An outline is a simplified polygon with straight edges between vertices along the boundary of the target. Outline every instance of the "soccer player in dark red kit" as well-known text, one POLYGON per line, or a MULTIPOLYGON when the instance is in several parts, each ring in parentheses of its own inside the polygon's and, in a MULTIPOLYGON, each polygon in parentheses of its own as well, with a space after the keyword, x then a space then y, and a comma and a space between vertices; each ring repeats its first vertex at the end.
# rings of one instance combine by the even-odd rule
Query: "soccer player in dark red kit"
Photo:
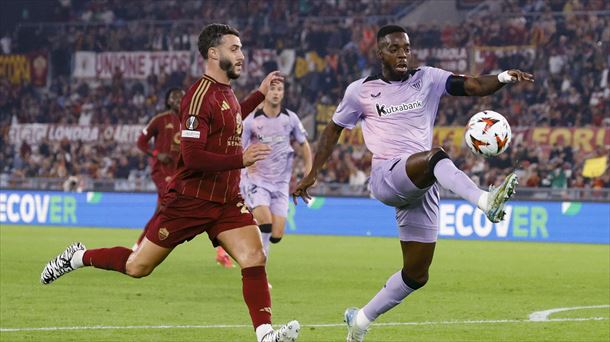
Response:
MULTIPOLYGON (((137 141, 137 147, 144 153, 150 157, 151 165, 151 177, 157 189, 158 195, 157 205, 155 212, 159 209, 161 199, 166 190, 168 183, 176 172, 180 150, 180 107, 181 101, 185 93, 182 89, 176 88, 172 88, 167 91, 165 98, 166 111, 160 113, 152 118, 148 124, 141 133, 137 141), (151 149, 149 141, 153 138, 153 149, 151 149)), ((146 234, 146 227, 141 234, 133 248, 135 250, 146 234)))
POLYGON ((88 250, 79 242, 72 244, 61 254, 48 263, 41 274, 41 283, 49 284, 67 272, 85 266, 117 271, 136 278, 147 276, 180 244, 206 231, 213 245, 220 245, 234 258, 241 268, 243 285, 243 295, 259 342, 296 341, 300 327, 298 321, 292 321, 275 330, 271 327, 271 301, 265 268, 266 260, 258 227, 239 194, 240 169, 265 158, 270 152, 270 148, 263 144, 252 144, 243 152, 241 140, 243 114, 250 113, 263 101, 271 83, 284 80, 278 72, 271 72, 262 82, 258 90, 248 97, 240 106, 230 86, 230 81, 239 77, 244 61, 238 30, 224 24, 212 24, 205 27, 199 37, 198 47, 201 54, 207 62, 206 74, 189 88, 181 104, 181 152, 178 164, 178 171, 168 185, 168 190, 163 196, 159 210, 155 215, 140 246, 134 251, 124 247, 105 248, 88 250))

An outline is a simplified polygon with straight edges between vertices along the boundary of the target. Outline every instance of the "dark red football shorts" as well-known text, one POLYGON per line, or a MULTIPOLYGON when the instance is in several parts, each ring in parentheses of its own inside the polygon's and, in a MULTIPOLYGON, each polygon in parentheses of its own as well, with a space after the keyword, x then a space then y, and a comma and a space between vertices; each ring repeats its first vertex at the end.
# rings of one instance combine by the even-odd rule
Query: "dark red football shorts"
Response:
POLYGON ((163 194, 160 209, 150 221, 146 234, 147 239, 161 247, 172 248, 184 242, 189 241, 205 231, 215 247, 219 245, 216 238, 221 232, 256 224, 252 215, 242 201, 238 201, 224 204, 181 195, 174 191, 163 194))

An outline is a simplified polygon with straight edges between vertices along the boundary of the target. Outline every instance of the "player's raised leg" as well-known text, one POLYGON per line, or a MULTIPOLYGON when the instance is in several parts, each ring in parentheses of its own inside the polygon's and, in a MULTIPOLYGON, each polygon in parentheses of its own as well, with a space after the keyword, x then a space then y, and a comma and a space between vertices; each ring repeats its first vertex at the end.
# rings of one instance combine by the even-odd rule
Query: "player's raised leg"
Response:
POLYGON ((49 284, 65 274, 79 268, 87 266, 92 266, 96 268, 120 272, 135 278, 140 278, 149 275, 154 269, 158 265, 169 255, 172 249, 158 246, 150 241, 145 237, 136 252, 126 247, 101 248, 88 250, 80 243, 75 243, 67 247, 65 251, 47 263, 41 274, 41 284, 49 284))
POLYGON ((292 321, 274 331, 271 324, 271 300, 265 268, 266 257, 261 242, 259 228, 254 225, 239 228, 223 231, 216 237, 218 241, 224 248, 237 262, 240 266, 242 274, 243 290, 243 296, 249 311, 258 341, 263 342, 271 341, 275 342, 294 341, 298 336, 300 328, 298 321, 292 321))
POLYGON ((498 222, 502 220, 505 214, 503 209, 505 204, 515 192, 515 188, 518 182, 515 174, 511 173, 498 188, 491 187, 489 192, 483 191, 462 171, 457 168, 444 150, 440 147, 435 147, 429 151, 412 154, 408 159, 406 165, 406 171, 408 176, 416 186, 422 189, 429 187, 436 181, 443 187, 453 192, 471 203, 481 209, 492 222, 498 222))

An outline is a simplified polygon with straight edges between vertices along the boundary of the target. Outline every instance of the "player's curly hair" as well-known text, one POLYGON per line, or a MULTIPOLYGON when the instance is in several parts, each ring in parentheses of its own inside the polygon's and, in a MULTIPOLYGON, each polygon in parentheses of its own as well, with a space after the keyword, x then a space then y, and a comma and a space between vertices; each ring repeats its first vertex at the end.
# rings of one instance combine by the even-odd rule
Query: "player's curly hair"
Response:
POLYGON ((166 109, 171 109, 169 102, 169 99, 171 95, 174 91, 182 91, 182 89, 177 87, 173 87, 169 89, 168 89, 165 96, 165 105, 166 109))
POLYGON ((397 32, 406 33, 406 31, 402 26, 394 25, 385 25, 378 30, 377 36, 377 40, 378 42, 387 35, 393 33, 397 32))
POLYGON ((221 24, 213 23, 215 24, 210 24, 204 27, 199 36, 198 43, 198 49, 202 57, 207 60, 208 58, 208 49, 219 45, 223 36, 231 34, 239 37, 239 31, 233 27, 225 24, 221 24))

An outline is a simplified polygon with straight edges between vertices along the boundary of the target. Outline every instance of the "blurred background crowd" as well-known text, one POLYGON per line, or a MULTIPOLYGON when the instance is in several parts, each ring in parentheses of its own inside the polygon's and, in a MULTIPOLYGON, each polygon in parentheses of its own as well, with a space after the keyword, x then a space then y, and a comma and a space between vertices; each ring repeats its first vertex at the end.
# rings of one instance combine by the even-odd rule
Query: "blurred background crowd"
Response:
MULTIPOLYGON (((126 179, 135 184, 150 184, 147 159, 133 144, 103 141, 79 141, 43 139, 41 143, 11 142, 9 137, 10 125, 38 123, 91 126, 98 125, 143 125, 164 108, 164 94, 171 87, 189 87, 198 77, 188 70, 161 70, 142 79, 128 79, 117 68, 109 79, 85 79, 74 76, 76 52, 163 51, 196 51, 198 32, 208 22, 226 22, 239 28, 248 59, 257 50, 274 51, 276 56, 289 56, 285 106, 298 113, 308 130, 314 151, 317 131, 328 119, 350 82, 377 72, 378 64, 375 54, 375 34, 380 25, 399 22, 422 5, 423 1, 367 0, 340 1, 314 0, 259 1, 255 0, 191 1, 48 0, 27 2, 18 6, 16 1, 2 1, 0 57, 41 53, 48 57, 48 74, 43 85, 13 81, 0 67, 0 178, 9 186, 25 179, 78 177, 85 188, 90 180, 126 179)), ((495 73, 512 67, 535 73, 536 84, 507 87, 494 96, 484 98, 444 97, 439 108, 436 126, 464 126, 471 115, 483 109, 492 109, 506 115, 512 127, 610 128, 610 89, 608 85, 610 57, 610 2, 602 0, 514 0, 492 1, 463 0, 455 2, 469 20, 442 22, 432 20, 410 21, 406 24, 415 54, 413 65, 439 66, 458 73, 495 73), (446 66, 442 52, 462 54, 467 68, 446 66)), ((507 152, 497 158, 486 160, 476 157, 463 146, 440 140, 457 164, 482 186, 494 184, 509 171, 517 169, 523 187, 576 188, 610 188, 610 177, 607 167, 599 177, 583 177, 582 170, 587 159, 610 155, 610 146, 603 137, 586 150, 564 141, 544 146, 523 140, 515 142, 507 152)), ((320 179, 322 184, 349 184, 348 193, 362 194, 370 168, 370 154, 361 143, 345 143, 336 149, 320 179)), ((233 86, 239 99, 257 87, 260 76, 241 80, 233 86)), ((276 68, 281 61, 267 60, 262 67, 263 73, 276 68)), ((297 161, 297 178, 303 173, 302 164, 297 161)))

